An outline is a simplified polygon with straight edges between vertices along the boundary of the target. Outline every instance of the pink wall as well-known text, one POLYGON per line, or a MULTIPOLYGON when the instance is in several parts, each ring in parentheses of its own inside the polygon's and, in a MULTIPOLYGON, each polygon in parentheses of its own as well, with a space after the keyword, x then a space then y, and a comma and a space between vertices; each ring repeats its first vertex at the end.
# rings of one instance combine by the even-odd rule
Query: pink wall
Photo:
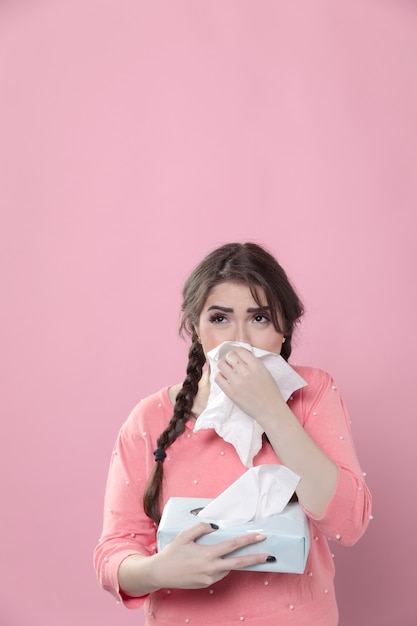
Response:
POLYGON ((356 547, 336 551, 337 580, 342 626, 411 626, 417 623, 414 583, 416 546, 415 443, 416 264, 414 219, 417 197, 417 9, 414 2, 381 0, 315 1, 140 2, 136 0, 4 1, 0 5, 0 173, 2 302, 1 533, 0 540, 1 578, 0 623, 5 626, 108 626, 142 623, 142 613, 123 610, 97 587, 90 559, 101 525, 102 497, 110 449, 120 425, 139 398, 183 376, 185 348, 177 337, 179 295, 186 272, 211 248, 226 241, 253 239, 265 244, 278 256, 303 295, 308 309, 294 358, 330 370, 340 384, 351 413, 357 449, 374 495, 374 518, 369 531, 356 547))

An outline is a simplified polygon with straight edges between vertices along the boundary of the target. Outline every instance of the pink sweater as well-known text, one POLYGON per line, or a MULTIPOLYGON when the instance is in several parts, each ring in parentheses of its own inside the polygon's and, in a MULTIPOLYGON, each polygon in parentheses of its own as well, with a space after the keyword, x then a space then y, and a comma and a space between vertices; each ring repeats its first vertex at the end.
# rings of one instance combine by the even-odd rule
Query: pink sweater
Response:
MULTIPOLYGON (((311 545, 305 573, 301 575, 244 571, 232 571, 226 578, 209 588, 197 590, 162 589, 145 597, 129 598, 120 593, 116 576, 122 560, 132 554, 152 555, 156 549, 156 525, 145 514, 142 507, 143 489, 154 464, 153 450, 157 447, 156 439, 165 428, 173 412, 167 388, 141 401, 121 428, 112 456, 106 490, 103 532, 94 555, 94 562, 100 584, 131 609, 144 605, 147 625, 229 626, 242 623, 260 626, 336 626, 339 621, 334 589, 334 564, 328 540, 352 546, 366 530, 370 515, 371 499, 353 447, 347 413, 333 380, 322 370, 304 367, 294 367, 309 385, 294 393, 288 404, 307 432, 338 466, 338 480, 336 490, 323 517, 315 520, 310 514, 311 545)), ((193 433, 193 423, 188 423, 185 433, 168 449, 164 467, 163 504, 172 496, 214 498, 246 471, 233 447, 210 429, 193 433)), ((254 465, 280 462, 271 446, 266 443, 254 460, 254 465)))

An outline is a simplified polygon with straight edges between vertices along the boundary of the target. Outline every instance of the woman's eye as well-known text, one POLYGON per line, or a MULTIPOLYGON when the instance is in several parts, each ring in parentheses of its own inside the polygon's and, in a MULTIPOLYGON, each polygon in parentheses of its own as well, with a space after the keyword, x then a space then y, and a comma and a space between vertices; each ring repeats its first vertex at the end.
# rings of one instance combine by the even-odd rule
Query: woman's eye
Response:
POLYGON ((254 317, 254 321, 258 323, 263 323, 268 322, 270 321, 268 317, 264 315, 259 314, 254 317))
POLYGON ((223 323, 228 320, 227 319, 224 315, 220 314, 215 314, 217 315, 212 315, 210 318, 210 322, 215 323, 223 323))

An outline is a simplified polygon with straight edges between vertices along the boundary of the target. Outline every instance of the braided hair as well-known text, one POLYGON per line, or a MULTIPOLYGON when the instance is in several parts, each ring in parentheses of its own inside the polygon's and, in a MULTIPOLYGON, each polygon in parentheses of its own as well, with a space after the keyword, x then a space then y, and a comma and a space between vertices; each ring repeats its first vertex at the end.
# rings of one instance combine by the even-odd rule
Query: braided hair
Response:
POLYGON ((198 384, 201 379, 206 358, 198 337, 198 329, 200 314, 211 291, 220 283, 231 282, 247 285, 255 301, 261 306, 259 288, 263 290, 269 307, 275 329, 280 333, 284 333, 286 340, 282 347, 281 356, 287 361, 291 353, 291 342, 294 329, 304 311, 302 304, 283 269, 269 252, 257 244, 250 242, 226 244, 209 253, 194 269, 185 283, 183 291, 182 317, 180 327, 180 334, 189 336, 191 340, 185 379, 175 401, 173 415, 166 428, 157 440, 157 448, 155 452, 155 466, 148 480, 143 499, 145 513, 158 524, 161 516, 160 505, 163 474, 163 464, 166 449, 173 444, 178 437, 184 433, 186 422, 193 418, 192 408, 198 391, 198 384), (284 327, 280 327, 279 316, 284 327))
POLYGON ((144 512, 158 524, 160 520, 160 496, 163 474, 163 461, 165 457, 165 450, 184 432, 186 422, 193 417, 192 408, 198 389, 198 384, 201 378, 204 364, 206 359, 201 345, 195 332, 188 355, 188 362, 186 374, 182 387, 176 398, 173 414, 167 427, 157 440, 157 450, 155 450, 155 467, 148 481, 144 496, 144 512))

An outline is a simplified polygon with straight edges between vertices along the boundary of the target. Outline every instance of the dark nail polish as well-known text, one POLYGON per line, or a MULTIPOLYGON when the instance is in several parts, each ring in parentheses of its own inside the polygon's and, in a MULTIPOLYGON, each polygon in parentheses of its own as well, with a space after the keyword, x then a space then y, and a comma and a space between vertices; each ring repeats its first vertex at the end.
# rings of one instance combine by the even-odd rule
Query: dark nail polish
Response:
POLYGON ((270 555, 266 558, 266 562, 276 562, 276 557, 271 555, 270 555))
POLYGON ((214 530, 220 529, 219 528, 219 526, 217 524, 211 523, 210 524, 211 528, 214 530))

